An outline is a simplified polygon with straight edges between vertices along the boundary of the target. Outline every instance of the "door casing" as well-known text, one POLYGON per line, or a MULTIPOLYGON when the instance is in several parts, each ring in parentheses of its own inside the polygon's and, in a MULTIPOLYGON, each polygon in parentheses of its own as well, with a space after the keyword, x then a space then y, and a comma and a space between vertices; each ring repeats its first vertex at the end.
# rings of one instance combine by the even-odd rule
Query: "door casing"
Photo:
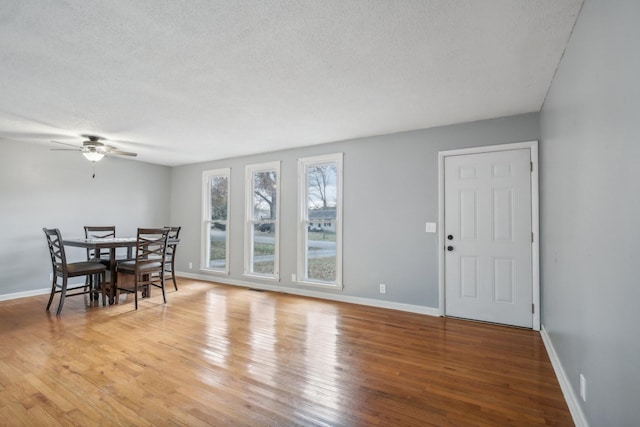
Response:
POLYGON ((438 215, 439 275, 439 311, 441 316, 446 316, 445 307, 446 296, 445 291, 445 246, 444 187, 445 183, 444 170, 444 161, 447 156, 458 156, 468 154, 486 153, 520 149, 529 149, 531 154, 532 169, 531 176, 531 213, 533 238, 531 252, 532 260, 532 299, 534 306, 532 317, 533 330, 540 331, 540 285, 539 262, 539 197, 538 174, 538 141, 526 141, 528 142, 513 143, 442 151, 438 153, 438 201, 439 211, 438 215))

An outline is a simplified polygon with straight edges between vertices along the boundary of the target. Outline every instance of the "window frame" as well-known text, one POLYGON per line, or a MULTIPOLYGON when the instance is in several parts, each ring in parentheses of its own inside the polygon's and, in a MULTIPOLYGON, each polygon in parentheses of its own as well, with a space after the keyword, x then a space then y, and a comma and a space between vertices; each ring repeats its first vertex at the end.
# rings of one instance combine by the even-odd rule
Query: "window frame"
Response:
POLYGON ((247 165, 245 167, 245 233, 244 256, 244 275, 256 278, 279 281, 280 277, 280 231, 281 165, 280 161, 269 162, 247 165), (261 273, 253 271, 254 227, 256 223, 263 223, 264 220, 254 219, 254 174, 261 172, 268 172, 275 171, 276 175, 276 203, 275 220, 272 222, 275 226, 274 239, 274 261, 273 274, 261 273))
POLYGON ((229 275, 229 258, 230 212, 231 186, 231 168, 219 168, 221 169, 207 170, 202 172, 202 197, 201 250, 201 258, 200 269, 209 272, 229 275), (216 177, 227 177, 227 216, 225 222, 225 268, 219 269, 210 267, 210 237, 207 233, 209 232, 211 225, 214 221, 211 218, 211 178, 216 177))
POLYGON ((343 187, 344 183, 343 162, 344 153, 335 153, 331 154, 298 158, 298 206, 297 255, 297 269, 296 282, 301 284, 343 290, 343 261, 342 257, 343 247, 343 187), (323 223, 318 220, 309 220, 308 215, 308 167, 324 165, 335 163, 336 167, 336 216, 335 221, 336 243, 336 273, 335 281, 330 282, 314 279, 307 277, 308 253, 308 228, 312 222, 323 223))

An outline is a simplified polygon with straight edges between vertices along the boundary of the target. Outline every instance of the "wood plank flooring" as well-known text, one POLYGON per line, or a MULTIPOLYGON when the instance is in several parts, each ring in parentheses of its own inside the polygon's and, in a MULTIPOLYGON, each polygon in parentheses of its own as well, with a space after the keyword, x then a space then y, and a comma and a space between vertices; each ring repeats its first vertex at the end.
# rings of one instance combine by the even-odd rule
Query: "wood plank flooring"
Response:
POLYGON ((140 310, 134 312, 132 296, 117 306, 93 307, 82 297, 67 298, 61 318, 44 311, 48 295, 0 302, 0 425, 53 426, 81 425, 302 426, 565 426, 574 425, 538 332, 341 303, 181 279, 178 293, 169 288, 165 306, 159 293, 140 302, 140 310))

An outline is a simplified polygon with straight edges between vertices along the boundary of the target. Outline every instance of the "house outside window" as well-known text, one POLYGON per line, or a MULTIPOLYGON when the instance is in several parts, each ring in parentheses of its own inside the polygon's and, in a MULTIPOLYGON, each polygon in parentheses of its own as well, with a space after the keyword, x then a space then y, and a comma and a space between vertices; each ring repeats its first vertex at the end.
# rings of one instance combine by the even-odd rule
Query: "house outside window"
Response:
POLYGON ((342 288, 342 169, 342 153, 328 155, 309 157, 299 159, 298 173, 299 201, 298 258, 297 277, 300 282, 315 285, 342 288))

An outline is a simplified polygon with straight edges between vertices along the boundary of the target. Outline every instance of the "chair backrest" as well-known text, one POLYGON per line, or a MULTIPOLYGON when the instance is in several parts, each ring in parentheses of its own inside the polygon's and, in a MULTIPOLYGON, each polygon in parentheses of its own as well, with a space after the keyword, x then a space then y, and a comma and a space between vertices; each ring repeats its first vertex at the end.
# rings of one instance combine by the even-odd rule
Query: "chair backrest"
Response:
MULTIPOLYGON (((115 226, 84 226, 85 238, 89 239, 90 238, 96 239, 107 238, 115 238, 116 228, 115 226)), ((104 249, 100 251, 100 258, 108 258, 110 253, 110 249, 104 249)), ((88 259, 94 258, 96 256, 93 249, 87 249, 87 255, 88 259)))
POLYGON ((54 274, 58 271, 66 275, 67 262, 64 247, 59 229, 51 229, 43 228, 49 249, 54 274))
POLYGON ((166 256, 169 228, 138 228, 137 236, 135 262, 137 270, 142 270, 147 271, 150 269, 162 271, 164 267, 164 260, 166 256))
MULTIPOLYGON (((180 232, 181 228, 180 226, 176 227, 164 227, 169 230, 168 237, 169 240, 174 239, 178 239, 179 237, 180 232)), ((167 259, 170 260, 173 256, 175 252, 177 247, 177 243, 168 243, 167 250, 167 259)))
POLYGON ((114 226, 84 226, 85 238, 108 238, 115 237, 116 227, 114 226))
POLYGON ((181 228, 180 226, 176 227, 164 227, 169 229, 168 238, 171 239, 178 239, 181 228))

